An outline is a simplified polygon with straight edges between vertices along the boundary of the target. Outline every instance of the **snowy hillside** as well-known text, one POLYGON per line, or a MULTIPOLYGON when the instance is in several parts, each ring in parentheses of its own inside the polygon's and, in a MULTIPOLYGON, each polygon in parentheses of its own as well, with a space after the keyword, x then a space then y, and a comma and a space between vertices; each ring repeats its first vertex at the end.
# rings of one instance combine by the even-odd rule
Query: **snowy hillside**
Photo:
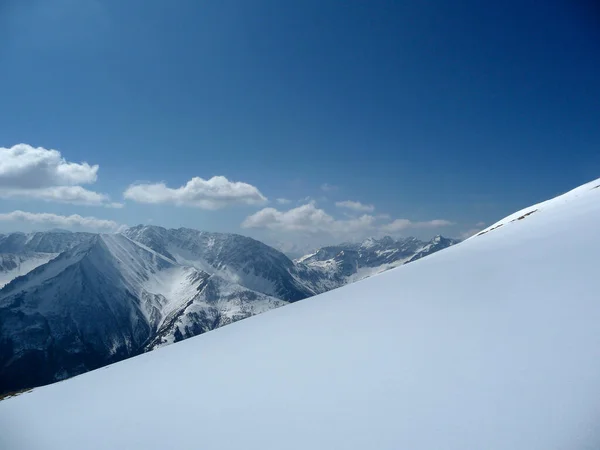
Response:
POLYGON ((507 218, 497 227, 432 256, 324 294, 104 368, 0 402, 0 448, 36 450, 204 448, 209 449, 399 449, 580 450, 600 447, 600 432, 598 428, 600 372, 600 285, 596 260, 600 250, 600 179, 558 198, 507 218))

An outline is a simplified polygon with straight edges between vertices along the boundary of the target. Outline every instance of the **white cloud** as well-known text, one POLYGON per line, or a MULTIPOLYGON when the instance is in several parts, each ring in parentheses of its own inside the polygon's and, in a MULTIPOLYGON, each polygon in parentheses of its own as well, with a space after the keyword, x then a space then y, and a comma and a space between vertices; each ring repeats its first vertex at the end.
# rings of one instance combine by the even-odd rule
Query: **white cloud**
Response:
POLYGON ((276 210, 275 208, 265 208, 246 218, 242 225, 243 228, 264 228, 272 230, 291 232, 300 232, 309 234, 322 233, 335 233, 348 234, 365 231, 373 227, 375 220, 374 216, 364 215, 360 217, 347 220, 337 220, 328 214, 323 210, 316 207, 314 203, 309 203, 284 212, 276 210))
POLYGON ((0 147, 0 198, 29 198, 47 201, 85 205, 101 205, 110 206, 108 195, 98 193, 84 188, 80 185, 96 183, 99 165, 91 165, 85 162, 75 163, 67 161, 59 151, 40 147, 36 148, 26 144, 19 144, 9 148, 0 147))
POLYGON ((485 226, 485 222, 481 221, 482 222, 479 222, 474 226, 479 227, 483 227, 485 226))
POLYGON ((119 224, 111 220, 100 219, 93 217, 83 217, 78 214, 66 216, 49 213, 34 213, 17 210, 9 213, 0 213, 0 221, 5 221, 26 222, 40 224, 48 226, 57 226, 67 228, 79 227, 93 230, 116 231, 122 227, 119 224))
POLYGON ((340 208, 344 208, 360 212, 372 212, 376 209, 373 205, 369 204, 363 204, 357 201, 346 200, 348 201, 340 201, 335 203, 336 206, 340 208))
POLYGON ((160 204, 170 203, 181 206, 191 206, 211 210, 233 205, 259 205, 268 201, 255 186, 241 182, 232 182, 223 176, 215 176, 207 180, 195 176, 183 186, 176 188, 170 188, 163 183, 147 184, 135 184, 128 187, 124 193, 125 198, 141 203, 160 204))
POLYGON ((392 222, 384 225, 381 227, 382 231, 387 232, 393 233, 402 231, 407 229, 432 228, 436 228, 453 225, 454 223, 450 221, 441 219, 437 219, 429 221, 414 222, 410 220, 406 219, 397 219, 392 222))
POLYGON ((382 227, 383 230, 387 232, 392 232, 392 233, 401 231, 410 228, 410 227, 412 223, 410 220, 406 219, 397 219, 392 222, 384 225, 382 227))
POLYGON ((297 205, 311 204, 315 205, 317 204, 317 200, 310 196, 306 196, 306 197, 299 199, 296 202, 297 205))
POLYGON ((282 212, 274 208, 265 208, 247 217, 242 224, 242 228, 264 228, 288 231, 306 231, 310 232, 319 231, 331 224, 335 220, 321 209, 316 208, 314 204, 310 203, 288 210, 290 211, 282 212))
POLYGON ((277 203, 282 205, 287 204, 288 204, 292 201, 291 200, 284 198, 277 198, 276 201, 277 203))
POLYGON ((56 186, 39 189, 0 189, 1 195, 6 198, 16 197, 17 198, 29 198, 41 200, 84 205, 102 205, 108 201, 108 196, 94 192, 78 186, 56 186))
POLYGON ((325 192, 330 192, 338 190, 338 188, 337 186, 326 183, 324 183, 319 187, 325 192))
POLYGON ((75 163, 67 162, 57 150, 48 150, 40 147, 35 148, 26 144, 19 144, 9 148, 0 147, 0 186, 14 188, 30 189, 61 185, 77 185, 94 183, 97 179, 98 165, 91 166, 87 163, 75 163))
POLYGON ((271 207, 265 208, 247 217, 241 225, 243 228, 262 229, 285 233, 296 233, 313 236, 335 236, 338 240, 363 238, 367 236, 390 234, 396 234, 408 229, 432 229, 452 225, 453 223, 447 220, 439 219, 428 221, 416 222, 406 219, 397 219, 391 222, 381 223, 381 220, 389 220, 389 216, 364 214, 360 216, 347 215, 341 219, 334 217, 312 202, 284 211, 271 207))

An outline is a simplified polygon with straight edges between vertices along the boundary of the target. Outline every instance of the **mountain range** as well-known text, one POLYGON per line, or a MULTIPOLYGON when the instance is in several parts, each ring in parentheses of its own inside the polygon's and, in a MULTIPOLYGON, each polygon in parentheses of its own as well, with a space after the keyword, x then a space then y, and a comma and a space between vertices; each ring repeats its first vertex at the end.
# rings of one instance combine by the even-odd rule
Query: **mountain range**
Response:
POLYGON ((324 247, 311 254, 306 255, 296 260, 297 263, 308 267, 326 274, 331 280, 339 280, 340 285, 359 280, 395 267, 411 262, 460 242, 458 240, 437 236, 427 243, 412 237, 396 240, 388 236, 380 239, 369 238, 360 243, 349 243, 324 247))
MULTIPOLYGON (((415 262, 193 338, 57 383, 0 401, 0 448, 19 450, 140 449, 180 448, 297 450, 312 449, 490 449, 495 450, 600 449, 598 384, 600 379, 600 311, 597 255, 600 251, 600 179, 561 196, 514 213, 458 245, 415 262)), ((251 267, 220 261, 232 236, 215 236, 187 230, 167 230, 166 234, 188 236, 184 242, 212 242, 211 250, 190 247, 188 254, 168 237, 164 256, 124 235, 98 237, 57 257, 55 261, 77 261, 75 273, 86 273, 88 285, 99 283, 105 289, 85 304, 90 315, 112 285, 121 285, 123 297, 137 285, 155 294, 148 300, 116 298, 110 307, 128 309, 130 330, 122 336, 141 343, 151 327, 141 318, 167 315, 173 310, 165 290, 153 288, 145 277, 179 271, 179 279, 190 276, 194 289, 203 289, 209 268, 219 266, 219 273, 232 276, 251 267), (91 266, 113 259, 111 266, 128 265, 128 270, 107 271, 103 282, 91 266), (171 261, 206 262, 204 269, 182 269, 171 261)), ((390 264, 382 244, 421 253, 413 243, 386 242, 362 242, 354 251, 390 264)), ((48 269, 56 264, 45 264, 10 288, 14 292, 40 285, 34 279, 50 279, 48 269)), ((342 262, 348 250, 344 247, 305 257, 304 261, 342 262)), ((264 282, 272 294, 291 288, 283 271, 264 282)), ((279 253, 256 254, 262 247, 254 243, 252 255, 266 265, 279 253)), ((12 301, 22 307, 48 294, 42 291, 12 301)), ((287 262, 287 274, 302 273, 302 266, 287 262)), ((41 320, 29 337, 44 338, 41 320)), ((344 276, 353 276, 361 270, 350 264, 344 276)), ((126 235, 151 233, 142 227, 126 235)), ((107 321, 88 325, 105 329, 107 321)), ((38 314, 50 314, 42 303, 38 314)), ((50 285, 44 290, 54 292, 59 286, 50 285)))
POLYGON ((279 251, 256 240, 235 234, 212 233, 183 228, 173 229, 140 225, 115 234, 71 233, 60 231, 0 235, 0 281, 4 286, 0 291, 0 392, 8 392, 61 380, 222 326, 256 314, 313 296, 434 253, 458 242, 438 236, 426 243, 413 238, 396 240, 389 237, 327 247, 293 261, 279 251))

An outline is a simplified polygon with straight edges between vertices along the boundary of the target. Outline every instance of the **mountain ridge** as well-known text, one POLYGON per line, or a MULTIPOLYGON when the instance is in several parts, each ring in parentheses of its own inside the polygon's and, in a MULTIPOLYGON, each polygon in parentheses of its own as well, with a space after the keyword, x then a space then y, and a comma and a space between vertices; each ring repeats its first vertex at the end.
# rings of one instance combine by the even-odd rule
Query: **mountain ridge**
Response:
POLYGON ((341 285, 364 278, 421 258, 460 242, 456 239, 447 238, 437 235, 429 241, 422 241, 412 237, 396 239, 386 236, 380 238, 370 237, 361 242, 351 243, 344 243, 336 245, 323 247, 310 254, 297 259, 296 263, 305 265, 311 268, 323 270, 331 277, 340 280, 341 285))
MULTIPOLYGON (((379 260, 368 259, 387 245, 401 245, 390 238, 369 242, 362 251, 363 260, 351 260, 353 249, 342 250, 340 258, 351 261, 332 261, 335 271, 320 262, 296 263, 281 252, 251 238, 233 234, 204 232, 187 228, 170 229, 154 226, 140 225, 116 234, 60 233, 56 232, 6 235, 0 238, 0 248, 18 253, 0 253, 7 283, 0 291, 0 391, 4 392, 58 380, 206 332, 241 319, 301 300, 359 279, 348 265, 372 264, 369 269, 375 274, 394 265, 377 265, 378 261, 391 261, 390 256, 379 260), (14 270, 18 261, 22 268, 33 267, 26 274, 14 270), (59 253, 33 253, 41 250, 51 250, 59 253)), ((424 248, 424 243, 414 240, 414 250, 424 248)))

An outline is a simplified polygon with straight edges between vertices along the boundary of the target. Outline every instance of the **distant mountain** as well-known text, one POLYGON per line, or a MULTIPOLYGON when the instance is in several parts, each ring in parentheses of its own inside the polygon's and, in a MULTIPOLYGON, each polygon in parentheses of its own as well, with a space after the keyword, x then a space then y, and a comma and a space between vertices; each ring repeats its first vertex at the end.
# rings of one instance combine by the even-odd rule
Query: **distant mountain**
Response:
POLYGON ((391 238, 369 239, 359 244, 344 244, 321 249, 296 261, 291 260, 281 252, 253 239, 235 234, 212 233, 183 228, 173 229, 139 225, 120 234, 102 235, 87 233, 15 233, 0 237, 0 282, 5 285, 0 291, 0 393, 57 381, 168 344, 191 337, 247 317, 339 287, 350 282, 432 253, 455 242, 438 236, 428 243, 411 238, 396 240, 391 238))
POLYGON ((443 249, 447 248, 460 242, 460 240, 442 237, 443 236, 438 235, 417 251, 407 262, 412 262, 422 258, 443 249))
POLYGON ((56 256, 56 253, 46 253, 27 252, 23 253, 0 253, 0 289, 18 276, 24 275, 39 266, 46 263, 56 256))
POLYGON ((50 231, 48 232, 61 233, 68 233, 66 234, 74 233, 70 230, 68 230, 60 228, 53 228, 47 231, 50 231))
POLYGON ((318 246, 311 245, 307 244, 301 244, 290 241, 285 242, 283 241, 277 241, 270 243, 270 245, 285 254, 289 259, 295 260, 300 258, 308 254, 313 253, 318 246))
POLYGON ((155 226, 137 226, 127 230, 122 234, 181 264, 195 267, 256 291, 288 301, 298 301, 316 293, 298 277, 293 261, 277 250, 251 238, 235 234, 213 233, 184 228, 170 230, 155 226))
POLYGON ((93 233, 86 233, 82 232, 70 233, 66 233, 62 231, 54 231, 52 232, 46 232, 22 233, 18 232, 5 235, 0 235, 0 253, 21 253, 26 252, 49 253, 59 253, 89 240, 96 235, 93 233))
POLYGON ((0 236, 0 288, 15 278, 25 274, 39 266, 46 263, 61 253, 75 246, 88 241, 94 237, 94 233, 74 233, 61 231, 22 233, 18 232, 0 236))
POLYGON ((323 247, 315 252, 297 259, 296 263, 324 273, 330 280, 335 280, 341 285, 356 281, 406 263, 411 262, 458 243, 458 240, 437 236, 428 242, 420 241, 413 237, 405 238, 396 240, 388 236, 379 239, 369 238, 360 243, 347 243, 334 246, 323 247))

